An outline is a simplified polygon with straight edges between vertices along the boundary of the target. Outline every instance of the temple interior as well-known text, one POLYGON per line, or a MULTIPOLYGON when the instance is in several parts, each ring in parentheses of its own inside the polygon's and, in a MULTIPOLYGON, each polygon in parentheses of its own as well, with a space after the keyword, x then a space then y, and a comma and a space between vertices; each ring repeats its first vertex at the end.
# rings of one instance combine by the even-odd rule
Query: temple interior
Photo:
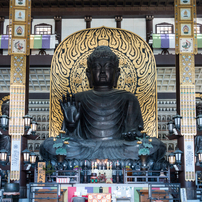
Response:
POLYGON ((180 201, 202 201, 202 46, 202 9, 201 0, 60 0, 0 0, 0 142, 0 201, 5 202, 63 201, 67 202, 116 202, 129 201, 133 202, 180 201), (105 75, 100 80, 107 79, 108 63, 115 69, 115 59, 109 58, 110 52, 92 59, 92 64, 87 61, 98 46, 109 47, 119 60, 117 76, 117 84, 104 91, 91 79, 99 65, 105 75), (74 130, 67 124, 68 118, 65 114, 73 114, 74 130), (72 105, 70 112, 66 107, 72 105))

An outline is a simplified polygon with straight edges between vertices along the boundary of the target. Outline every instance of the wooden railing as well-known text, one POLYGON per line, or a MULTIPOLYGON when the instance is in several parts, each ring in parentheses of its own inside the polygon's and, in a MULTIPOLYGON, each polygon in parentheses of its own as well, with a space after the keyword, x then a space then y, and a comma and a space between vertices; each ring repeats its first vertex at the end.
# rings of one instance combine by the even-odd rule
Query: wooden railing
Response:
POLYGON ((170 169, 166 171, 145 171, 125 170, 124 168, 124 183, 127 184, 144 183, 156 183, 165 182, 169 183, 170 181, 170 169), (130 172, 130 176, 129 174, 130 172))

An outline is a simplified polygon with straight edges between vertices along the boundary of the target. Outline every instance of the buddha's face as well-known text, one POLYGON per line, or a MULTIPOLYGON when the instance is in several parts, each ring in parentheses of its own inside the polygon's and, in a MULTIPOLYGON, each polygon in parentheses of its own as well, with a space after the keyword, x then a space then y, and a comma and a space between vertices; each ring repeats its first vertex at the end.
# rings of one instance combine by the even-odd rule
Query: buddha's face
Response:
POLYGON ((92 65, 91 69, 91 73, 92 83, 94 87, 103 87, 101 86, 111 87, 109 88, 113 87, 115 76, 116 78, 116 68, 114 63, 107 58, 97 58, 92 65))

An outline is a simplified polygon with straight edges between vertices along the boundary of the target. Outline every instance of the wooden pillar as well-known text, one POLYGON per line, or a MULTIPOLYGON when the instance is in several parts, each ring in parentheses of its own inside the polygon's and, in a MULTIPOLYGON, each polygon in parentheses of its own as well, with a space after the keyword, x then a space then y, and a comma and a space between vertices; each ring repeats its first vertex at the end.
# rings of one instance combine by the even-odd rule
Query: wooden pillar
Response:
POLYGON ((86 29, 89 28, 91 28, 91 24, 92 18, 91 16, 87 16, 83 19, 85 19, 86 25, 86 29))
POLYGON ((153 32, 153 20, 154 16, 146 16, 146 41, 148 44, 150 37, 150 36, 153 32))
POLYGON ((31 32, 34 31, 32 29, 33 17, 31 17, 30 32, 31 34, 35 34, 31 32))
POLYGON ((24 169, 24 165, 22 156, 22 152, 27 146, 27 140, 24 136, 24 122, 23 117, 28 111, 29 85, 29 66, 30 44, 31 10, 31 1, 14 1, 10 0, 9 19, 9 25, 14 31, 11 33, 9 33, 9 47, 8 52, 11 56, 10 86, 10 106, 9 111, 10 115, 9 126, 9 134, 11 137, 11 155, 10 176, 11 182, 18 182, 20 185, 20 190, 21 194, 20 198, 26 197, 26 172, 24 169), (17 30, 23 30, 23 34, 19 34, 17 30), (21 24, 23 20, 24 24, 21 24))
MULTIPOLYGON (((4 25, 4 17, 0 17, 0 35, 3 35, 3 33, 4 29, 3 31, 4 25)), ((0 55, 4 54, 3 53, 3 49, 0 49, 0 55)))
POLYGON ((116 16, 115 18, 116 24, 116 28, 121 28, 121 22, 123 18, 120 16, 116 16))
POLYGON ((196 23, 196 4, 195 0, 185 3, 179 0, 174 0, 175 14, 175 42, 176 64, 176 91, 177 111, 182 117, 180 133, 182 136, 178 136, 178 145, 179 149, 183 151, 185 155, 182 155, 182 167, 179 173, 179 180, 182 188, 186 188, 187 195, 187 199, 190 200, 196 199, 195 182, 195 172, 194 149, 194 137, 196 134, 196 122, 194 118, 196 117, 195 100, 195 61, 194 56, 197 52, 196 40, 196 36, 194 33, 194 26, 196 23), (184 45, 185 43, 189 45, 186 48, 184 45), (192 13, 193 15, 187 14, 185 13, 192 13), (185 31, 187 27, 188 31, 185 31))
POLYGON ((61 22, 62 24, 62 20, 61 16, 56 16, 54 17, 55 23, 55 34, 57 35, 58 45, 61 41, 61 32, 62 28, 61 30, 62 27, 61 22))

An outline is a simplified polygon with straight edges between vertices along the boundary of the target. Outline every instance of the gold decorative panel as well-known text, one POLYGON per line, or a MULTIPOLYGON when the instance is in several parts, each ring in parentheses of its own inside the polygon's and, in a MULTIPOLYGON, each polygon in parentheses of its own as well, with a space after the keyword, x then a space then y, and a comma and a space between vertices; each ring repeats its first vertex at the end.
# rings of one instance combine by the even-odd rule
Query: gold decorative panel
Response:
POLYGON ((97 46, 102 45, 109 46, 116 55, 120 58, 120 62, 119 66, 121 70, 121 74, 118 81, 117 89, 123 89, 135 94, 139 101, 142 113, 144 123, 144 127, 150 136, 157 136, 157 101, 156 66, 154 56, 149 46, 142 38, 131 32, 121 29, 103 27, 90 29, 82 30, 71 35, 61 42, 54 54, 51 67, 50 114, 50 136, 56 136, 61 128, 63 119, 63 115, 60 106, 59 101, 62 97, 62 93, 66 95, 67 91, 71 94, 83 91, 90 90, 88 80, 85 74, 85 71, 87 67, 87 58, 97 46))

